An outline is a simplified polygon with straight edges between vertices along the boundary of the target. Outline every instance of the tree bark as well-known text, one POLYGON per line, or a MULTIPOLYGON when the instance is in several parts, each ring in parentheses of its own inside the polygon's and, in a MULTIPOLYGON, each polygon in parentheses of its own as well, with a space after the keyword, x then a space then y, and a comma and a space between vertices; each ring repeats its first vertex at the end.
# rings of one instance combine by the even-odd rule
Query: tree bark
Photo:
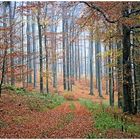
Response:
POLYGON ((89 58, 90 56, 90 95, 94 95, 93 86, 93 29, 91 29, 90 34, 90 51, 89 54, 90 52, 89 58))
MULTIPOLYGON (((41 30, 40 17, 39 18, 40 14, 40 8, 38 8, 38 14, 37 19, 38 27, 39 41, 39 53, 40 67, 40 92, 43 93, 43 60, 42 57, 43 59, 42 45, 42 36, 41 32, 43 32, 41 30)), ((40 4, 40 2, 37 3, 40 4)))
POLYGON ((65 30, 66 22, 65 15, 66 17, 65 12, 66 12, 64 6, 62 8, 62 25, 63 39, 63 82, 64 90, 66 90, 66 58, 65 60, 66 55, 65 54, 66 52, 65 47, 66 49, 66 35, 65 30))
POLYGON ((132 105, 131 96, 131 92, 132 86, 131 88, 132 83, 131 70, 130 53, 130 32, 129 28, 125 25, 122 25, 123 37, 122 44, 123 42, 123 99, 124 97, 123 111, 126 112, 132 113, 132 105))

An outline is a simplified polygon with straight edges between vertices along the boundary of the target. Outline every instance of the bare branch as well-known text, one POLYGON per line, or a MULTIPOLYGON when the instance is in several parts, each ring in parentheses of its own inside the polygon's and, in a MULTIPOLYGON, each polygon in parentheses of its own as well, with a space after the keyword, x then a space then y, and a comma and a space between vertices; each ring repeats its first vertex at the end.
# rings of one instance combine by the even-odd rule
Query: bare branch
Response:
POLYGON ((80 1, 82 2, 79 3, 84 3, 85 4, 89 7, 96 10, 97 12, 101 13, 101 14, 107 22, 112 23, 117 23, 120 19, 120 18, 116 20, 110 20, 102 9, 95 5, 94 4, 90 5, 89 2, 80 1))

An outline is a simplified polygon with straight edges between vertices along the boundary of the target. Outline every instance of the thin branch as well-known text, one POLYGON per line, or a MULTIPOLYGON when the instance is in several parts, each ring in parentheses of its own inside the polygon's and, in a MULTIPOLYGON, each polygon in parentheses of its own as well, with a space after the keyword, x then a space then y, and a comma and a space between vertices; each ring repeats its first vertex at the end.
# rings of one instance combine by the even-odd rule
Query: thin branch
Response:
POLYGON ((120 19, 120 18, 116 20, 110 20, 102 9, 97 6, 92 4, 91 6, 89 3, 90 2, 86 2, 82 1, 79 3, 84 3, 85 4, 89 7, 96 10, 97 12, 101 13, 105 20, 110 23, 117 23, 120 19))
POLYGON ((140 25, 134 25, 136 26, 132 26, 131 29, 132 31, 132 29, 136 29, 140 28, 140 25))

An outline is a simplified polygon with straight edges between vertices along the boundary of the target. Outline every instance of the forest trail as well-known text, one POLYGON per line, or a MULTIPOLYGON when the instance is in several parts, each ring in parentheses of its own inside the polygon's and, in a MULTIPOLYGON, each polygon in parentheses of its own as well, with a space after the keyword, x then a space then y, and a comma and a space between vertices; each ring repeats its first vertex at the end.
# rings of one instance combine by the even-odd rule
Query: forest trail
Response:
POLYGON ((1 138, 85 138, 88 133, 92 131, 92 117, 89 111, 77 101, 67 101, 61 105, 51 110, 43 111, 45 112, 32 111, 28 108, 26 106, 23 102, 21 103, 21 99, 19 97, 18 101, 14 102, 12 97, 10 97, 6 95, 4 95, 5 100, 2 100, 4 101, 0 103, 0 107, 4 109, 0 112, 1 116, 0 119, 5 121, 8 125, 8 127, 2 127, 0 133, 1 138), (20 107, 19 104, 19 103, 23 104, 20 107))
POLYGON ((58 127, 60 128, 53 131, 52 131, 48 134, 48 138, 85 138, 85 135, 90 132, 92 131, 92 119, 91 115, 87 109, 81 105, 80 104, 78 101, 74 101, 72 102, 68 102, 56 109, 59 112, 64 112, 64 114, 60 116, 60 121, 58 123, 58 127))

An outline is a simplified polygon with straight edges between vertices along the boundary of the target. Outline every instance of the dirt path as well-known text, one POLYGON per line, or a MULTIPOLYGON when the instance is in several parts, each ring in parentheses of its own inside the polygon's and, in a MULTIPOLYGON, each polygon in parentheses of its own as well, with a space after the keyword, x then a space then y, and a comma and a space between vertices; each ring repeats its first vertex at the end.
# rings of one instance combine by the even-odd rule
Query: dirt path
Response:
POLYGON ((86 134, 87 134, 92 131, 92 118, 90 112, 77 101, 70 102, 66 102, 63 104, 59 106, 54 109, 43 112, 32 111, 27 108, 27 107, 23 106, 19 106, 18 103, 10 102, 6 99, 7 103, 8 104, 1 104, 1 108, 2 106, 3 105, 3 110, 5 111, 0 112, 0 120, 4 120, 8 125, 4 127, 0 127, 0 138, 85 138, 86 134))
POLYGON ((92 120, 91 115, 84 107, 79 104, 80 103, 75 101, 74 103, 75 109, 70 109, 70 103, 66 103, 65 106, 65 108, 60 107, 62 110, 60 112, 62 111, 65 112, 64 117, 63 115, 63 120, 59 121, 65 124, 66 125, 59 128, 61 129, 57 129, 48 133, 48 137, 51 138, 85 138, 85 135, 91 131, 92 129, 92 120))

